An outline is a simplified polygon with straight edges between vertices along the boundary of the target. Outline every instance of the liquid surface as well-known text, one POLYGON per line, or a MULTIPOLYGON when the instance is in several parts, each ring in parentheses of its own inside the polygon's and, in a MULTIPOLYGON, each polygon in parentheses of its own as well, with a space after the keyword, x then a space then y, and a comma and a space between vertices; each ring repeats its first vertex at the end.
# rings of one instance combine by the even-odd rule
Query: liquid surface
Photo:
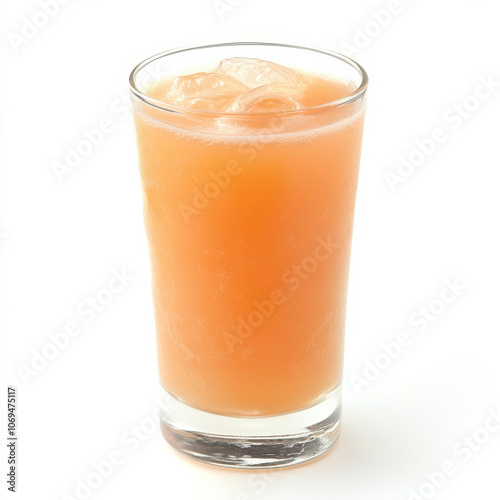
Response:
MULTIPOLYGON (((196 408, 220 414, 244 416, 273 415, 299 410, 319 402, 342 381, 344 327, 351 238, 363 121, 363 107, 344 106, 341 114, 319 114, 271 124, 268 117, 225 122, 219 117, 187 120, 172 113, 160 113, 136 99, 134 107, 144 199, 144 216, 151 260, 160 378, 165 390, 196 408)), ((290 97, 302 108, 348 95, 352 89, 342 83, 299 73, 297 93, 290 97)), ((255 88, 242 92, 233 86, 231 98, 224 78, 223 95, 198 95, 185 91, 193 82, 179 83, 178 99, 217 99, 211 104, 227 108, 241 104, 255 88)), ((248 87, 250 82, 269 85, 265 78, 279 78, 269 70, 260 78, 251 64, 237 82, 248 87)), ((151 92, 151 96, 173 99, 173 80, 161 82, 151 92)), ((269 100, 266 92, 265 107, 287 105, 283 96, 269 100)), ((190 106, 202 106, 201 101, 190 101, 190 106)), ((199 85, 207 82, 202 75, 199 85)))
POLYGON ((319 76, 300 72, 269 61, 247 58, 232 58, 221 61, 219 65, 211 71, 198 72, 193 74, 180 76, 174 79, 161 82, 147 92, 150 96, 160 101, 176 106, 193 110, 227 113, 262 113, 297 110, 328 103, 349 95, 355 89, 352 84, 323 79, 319 76))

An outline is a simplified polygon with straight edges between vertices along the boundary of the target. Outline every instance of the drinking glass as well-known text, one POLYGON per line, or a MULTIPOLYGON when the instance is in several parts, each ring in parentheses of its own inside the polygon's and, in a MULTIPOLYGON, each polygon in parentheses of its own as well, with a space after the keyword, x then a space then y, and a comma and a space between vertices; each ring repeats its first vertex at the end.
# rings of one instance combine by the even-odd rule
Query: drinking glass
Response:
POLYGON ((156 327, 159 373, 162 390, 161 428, 165 439, 176 449, 198 461, 232 467, 277 467, 299 463, 317 457, 332 447, 340 432, 345 317, 351 242, 368 78, 362 67, 345 56, 323 49, 273 43, 239 42, 169 50, 143 61, 131 72, 130 83, 143 195, 143 210, 151 264, 152 292, 156 327), (219 61, 231 57, 260 58, 341 82, 349 91, 335 100, 299 109, 271 112, 223 112, 184 108, 161 101, 154 91, 156 83, 181 75, 212 70, 219 61))

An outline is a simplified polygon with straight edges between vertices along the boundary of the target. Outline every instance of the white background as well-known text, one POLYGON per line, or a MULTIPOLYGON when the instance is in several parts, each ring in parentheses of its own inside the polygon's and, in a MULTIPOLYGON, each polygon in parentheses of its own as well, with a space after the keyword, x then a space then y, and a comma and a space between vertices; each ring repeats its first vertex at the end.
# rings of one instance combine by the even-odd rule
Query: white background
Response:
MULTIPOLYGON (((1 210, 0 214, 2 369, 0 436, 6 436, 6 386, 15 385, 18 393, 18 497, 22 500, 84 498, 76 485, 92 477, 89 498, 246 500, 287 499, 408 499, 412 488, 425 499, 499 498, 500 432, 483 430, 490 414, 500 409, 499 320, 499 193, 500 39, 498 2, 491 0, 394 0, 330 1, 213 0, 66 1, 42 27, 22 32, 26 19, 44 23, 37 0, 1 2, 1 210), (321 46, 350 54, 369 71, 370 84, 353 247, 347 331, 343 433, 334 451, 309 465, 276 472, 248 472, 206 467, 179 457, 151 425, 157 382, 154 329, 149 286, 149 266, 142 221, 139 182, 132 122, 120 100, 128 100, 128 75, 133 66, 148 56, 173 47, 233 39, 270 40, 321 46), (113 128, 82 162, 59 180, 52 166, 104 119, 110 119, 113 128), (105 289, 114 269, 134 277, 92 321, 76 312, 81 302, 105 289), (27 366, 69 322, 76 322, 82 332, 33 375, 22 378, 18 367, 27 366), (405 330, 414 341, 358 391, 353 381, 365 376, 366 362, 382 362, 382 343, 392 342, 405 330), (391 191, 386 172, 397 173, 400 156, 421 162, 391 191), (422 162, 415 141, 429 139, 437 127, 447 135, 422 162), (426 486, 427 476, 450 460, 456 467, 439 488, 426 486), (451 305, 438 303, 446 278, 466 287, 451 305), (122 460, 100 485, 93 465, 119 453, 122 460), (498 83, 480 103, 472 97, 482 77, 498 83), (416 327, 414 315, 432 302, 436 314, 416 327), (143 425, 142 442, 131 440, 134 427, 143 425), (464 100, 469 109, 467 118, 455 118, 464 100), (462 440, 474 436, 468 446, 462 440)), ((1 491, 7 493, 5 443, 1 442, 1 491)))

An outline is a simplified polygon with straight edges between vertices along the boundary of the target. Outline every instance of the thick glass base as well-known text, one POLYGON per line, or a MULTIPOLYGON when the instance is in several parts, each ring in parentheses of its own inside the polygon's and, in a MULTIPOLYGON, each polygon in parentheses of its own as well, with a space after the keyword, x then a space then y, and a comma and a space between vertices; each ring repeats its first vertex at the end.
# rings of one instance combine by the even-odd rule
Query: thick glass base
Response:
POLYGON ((341 406, 341 385, 325 399, 312 407, 300 411, 272 417, 250 417, 244 418, 224 416, 197 410, 181 402, 163 390, 163 407, 160 412, 162 434, 171 445, 180 452, 194 459, 205 463, 229 467, 246 468, 269 468, 293 465, 315 458, 326 452, 334 445, 340 434, 341 406))

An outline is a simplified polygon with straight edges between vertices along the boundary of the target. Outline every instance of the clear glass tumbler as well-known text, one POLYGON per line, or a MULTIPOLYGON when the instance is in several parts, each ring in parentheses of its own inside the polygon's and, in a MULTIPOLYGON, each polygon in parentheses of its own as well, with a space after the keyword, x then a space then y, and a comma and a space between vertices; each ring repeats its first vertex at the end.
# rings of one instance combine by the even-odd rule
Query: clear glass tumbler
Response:
POLYGON ((281 44, 248 42, 221 44, 172 50, 147 59, 133 70, 130 80, 144 202, 144 217, 150 253, 160 379, 165 403, 161 413, 162 432, 167 441, 180 452, 203 462, 233 467, 275 467, 299 463, 317 457, 332 447, 340 433, 344 330, 351 241, 368 77, 359 65, 347 57, 326 50, 281 44), (343 84, 344 94, 323 104, 277 112, 223 112, 184 108, 167 104, 157 97, 157 83, 181 75, 212 70, 220 60, 234 57, 265 59, 343 84))

